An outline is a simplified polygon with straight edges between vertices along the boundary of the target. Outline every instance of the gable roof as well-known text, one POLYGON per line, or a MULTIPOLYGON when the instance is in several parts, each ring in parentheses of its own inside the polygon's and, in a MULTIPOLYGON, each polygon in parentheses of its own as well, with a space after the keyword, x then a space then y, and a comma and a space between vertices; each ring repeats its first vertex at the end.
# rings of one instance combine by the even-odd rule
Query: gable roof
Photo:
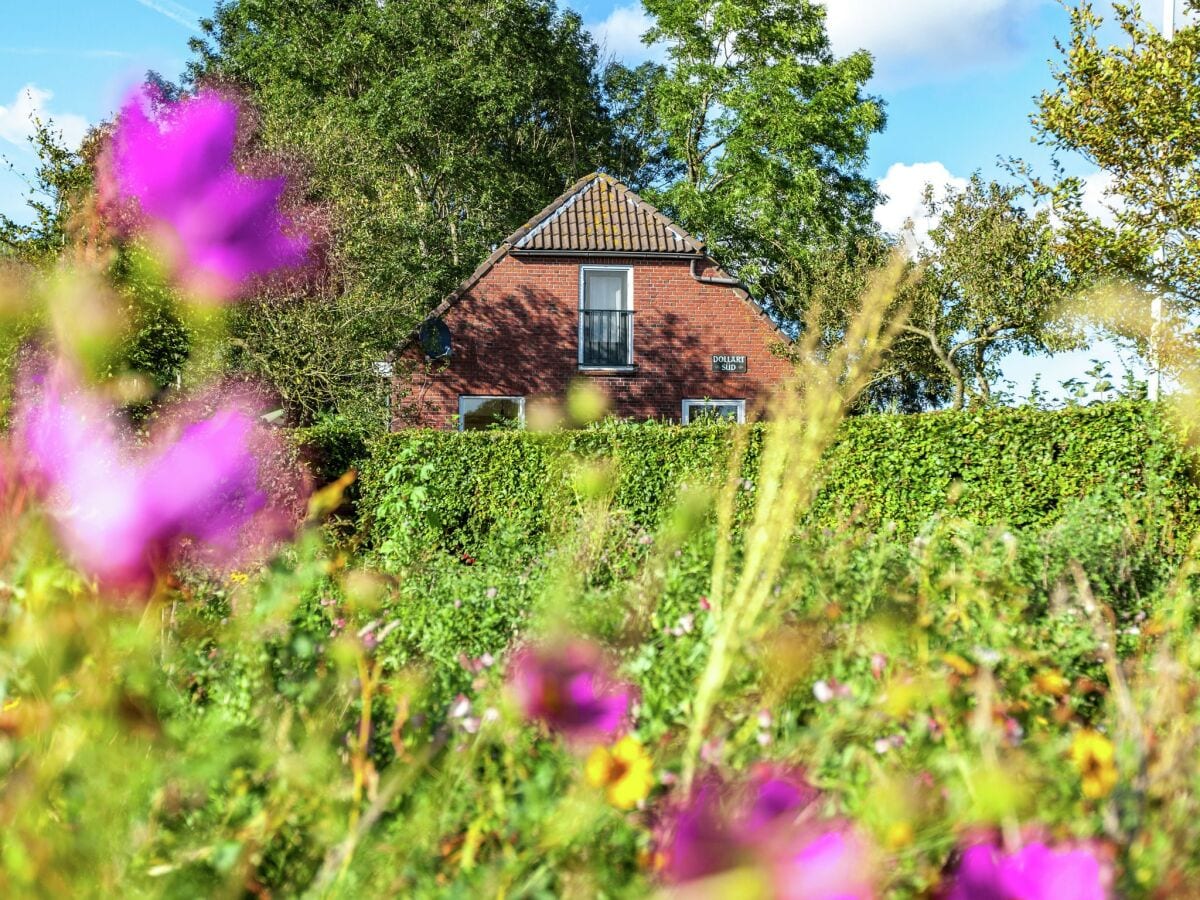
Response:
POLYGON ((560 254, 569 255, 603 253, 631 256, 639 255, 708 258, 703 244, 619 181, 604 173, 596 172, 583 177, 495 248, 491 254, 430 313, 429 317, 441 316, 503 258, 511 252, 519 254, 560 254))
MULTIPOLYGON (((595 172, 582 178, 493 250, 491 254, 425 318, 435 318, 443 315, 507 255, 577 255, 600 254, 686 259, 709 262, 718 278, 729 277, 708 255, 702 243, 619 181, 604 173, 595 172)), ((731 289, 765 319, 784 341, 791 343, 791 337, 784 333, 742 285, 733 283, 731 289)), ((417 339, 415 330, 408 340, 417 339)))
POLYGON ((704 254, 704 245, 619 181, 603 173, 594 173, 581 179, 511 236, 507 242, 513 252, 566 253, 607 253, 699 256, 704 254))

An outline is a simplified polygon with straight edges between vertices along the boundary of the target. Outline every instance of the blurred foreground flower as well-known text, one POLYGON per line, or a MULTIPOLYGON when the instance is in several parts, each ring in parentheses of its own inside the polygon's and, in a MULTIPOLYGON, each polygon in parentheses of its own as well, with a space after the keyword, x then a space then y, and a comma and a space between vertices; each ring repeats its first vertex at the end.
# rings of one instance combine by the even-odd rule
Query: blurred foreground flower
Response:
POLYGON ((1113 745, 1108 738, 1096 731, 1084 730, 1076 734, 1071 746, 1071 757, 1081 775, 1083 795, 1091 799, 1099 799, 1108 795, 1116 785, 1118 778, 1114 760, 1115 753, 1113 745))
POLYGON ((1040 842, 1031 842, 1015 853, 1007 854, 1000 848, 991 844, 981 844, 970 847, 964 853, 947 900, 1105 900, 1110 873, 1090 849, 1083 847, 1053 849, 1040 842))
POLYGON ((868 848, 853 830, 845 825, 818 832, 806 841, 794 841, 786 852, 779 854, 773 869, 774 897, 778 900, 869 900, 875 895, 868 848))
POLYGON ((641 744, 633 736, 625 736, 610 748, 599 746, 594 749, 587 760, 585 771, 588 782, 594 787, 605 789, 607 800, 619 809, 631 809, 647 797, 655 784, 652 761, 641 744))
POLYGON ((157 226, 156 234, 188 288, 202 296, 224 299, 237 295, 250 277, 303 263, 308 245, 307 238, 285 234, 287 223, 277 206, 285 187, 284 178, 258 179, 238 173, 233 162, 238 113, 236 105, 211 91, 167 105, 153 89, 145 86, 126 102, 118 119, 101 184, 106 201, 122 208, 132 203, 157 226), (147 106, 159 106, 157 119, 147 114, 147 106))
POLYGON ((537 720, 573 739, 607 737, 616 732, 628 714, 633 691, 629 685, 614 678, 598 646, 585 641, 572 641, 564 644, 527 647, 517 653, 510 670, 510 683, 524 714, 529 718, 537 720))
POLYGON ((253 449, 254 420, 245 412, 228 405, 206 418, 189 423, 175 439, 134 455, 121 445, 111 409, 97 399, 71 386, 60 373, 35 378, 18 410, 15 432, 24 474, 46 498, 48 509, 75 562, 109 589, 145 589, 191 538, 231 561, 245 549, 246 525, 267 506, 267 497, 259 487, 259 462, 253 449))
POLYGON ((821 898, 868 898, 874 895, 868 846, 848 827, 840 823, 815 821, 806 812, 820 794, 797 772, 762 765, 745 783, 728 783, 714 776, 700 781, 687 801, 668 814, 662 826, 663 877, 674 885, 690 885, 737 869, 759 872, 758 881, 770 884, 772 897, 814 900, 821 898))

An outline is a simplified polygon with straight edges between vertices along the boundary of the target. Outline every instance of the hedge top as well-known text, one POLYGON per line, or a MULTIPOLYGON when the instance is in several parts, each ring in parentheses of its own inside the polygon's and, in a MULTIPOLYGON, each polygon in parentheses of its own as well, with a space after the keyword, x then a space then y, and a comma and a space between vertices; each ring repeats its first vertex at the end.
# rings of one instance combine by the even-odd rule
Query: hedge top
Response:
MULTIPOLYGON (((982 524, 1003 523, 1015 529, 1052 525, 1070 502, 1102 492, 1127 502, 1151 496, 1173 507, 1181 522, 1191 524, 1200 505, 1194 457, 1163 410, 1146 403, 1122 402, 1056 411, 1015 408, 910 415, 874 415, 847 420, 826 457, 825 476, 812 505, 808 523, 822 527, 895 528, 900 536, 916 534, 936 516, 948 514, 982 524)), ((681 483, 712 482, 724 476, 733 442, 729 425, 606 425, 579 431, 399 432, 376 441, 362 474, 362 514, 367 536, 376 547, 404 559, 432 550, 479 555, 489 548, 534 550, 581 498, 576 461, 599 461, 609 474, 612 507, 627 516, 634 528, 653 529, 671 508, 681 483)), ((749 426, 742 476, 751 491, 765 425, 749 426)))

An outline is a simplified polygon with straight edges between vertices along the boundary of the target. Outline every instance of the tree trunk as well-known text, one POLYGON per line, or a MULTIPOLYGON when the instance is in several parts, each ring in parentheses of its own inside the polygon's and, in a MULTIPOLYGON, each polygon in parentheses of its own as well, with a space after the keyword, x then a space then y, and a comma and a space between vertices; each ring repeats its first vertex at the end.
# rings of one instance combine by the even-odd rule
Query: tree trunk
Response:
POLYGON ((985 366, 985 344, 981 343, 976 345, 974 351, 978 389, 980 400, 983 405, 991 405, 991 392, 985 366))
POLYGON ((965 402, 965 380, 958 366, 948 359, 947 364, 947 368, 953 383, 953 390, 951 402, 951 410, 960 411, 964 408, 965 402))

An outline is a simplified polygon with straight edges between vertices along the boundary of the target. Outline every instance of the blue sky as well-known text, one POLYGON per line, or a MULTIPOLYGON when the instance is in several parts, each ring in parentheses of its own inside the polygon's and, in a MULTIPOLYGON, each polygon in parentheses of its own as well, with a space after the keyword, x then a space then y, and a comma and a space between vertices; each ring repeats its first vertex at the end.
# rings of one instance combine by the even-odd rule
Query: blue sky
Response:
MULTIPOLYGON (((828 0, 829 30, 837 53, 865 47, 877 57, 877 74, 870 88, 887 102, 888 128, 872 142, 869 171, 891 200, 877 212, 880 222, 891 231, 916 212, 924 182, 955 183, 979 169, 986 176, 1004 176, 997 159, 1018 156, 1044 166, 1045 150, 1032 144, 1029 120, 1035 95, 1051 85, 1050 60, 1056 57, 1053 40, 1067 32, 1067 14, 1055 0, 828 0)), ((28 172, 34 161, 25 144, 30 113, 53 119, 71 137, 111 114, 126 89, 149 68, 175 78, 188 58, 187 39, 195 35, 195 22, 214 7, 205 0, 46 0, 40 3, 8 2, 0 39, 0 154, 18 171, 28 172)), ((573 4, 608 53, 633 62, 662 53, 639 43, 647 22, 639 0, 577 0, 573 4)), ((1051 362, 1016 360, 1005 369, 1022 391, 1037 370, 1050 382, 1082 371, 1090 354, 1086 352, 1051 362)), ((12 171, 0 171, 0 212, 22 218, 23 184, 12 171)))

